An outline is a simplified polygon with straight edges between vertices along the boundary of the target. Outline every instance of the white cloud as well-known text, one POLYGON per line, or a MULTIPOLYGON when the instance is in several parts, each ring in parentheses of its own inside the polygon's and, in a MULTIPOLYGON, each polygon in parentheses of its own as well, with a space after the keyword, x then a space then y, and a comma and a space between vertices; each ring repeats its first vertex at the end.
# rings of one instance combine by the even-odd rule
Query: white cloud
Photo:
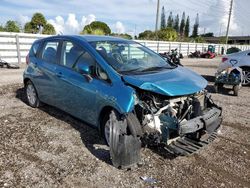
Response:
POLYGON ((84 24, 85 25, 87 25, 96 20, 96 16, 92 14, 88 15, 84 24))
POLYGON ((120 34, 123 33, 125 33, 125 28, 123 24, 121 23, 123 22, 117 21, 115 25, 116 32, 120 34))
POLYGON ((80 29, 79 24, 76 18, 75 14, 71 13, 68 15, 67 21, 66 21, 64 29, 65 29, 65 33, 68 32, 66 33, 76 34, 74 33, 79 33, 80 31, 80 29))
MULTIPOLYGON (((83 26, 94 20, 98 17, 100 21, 105 22, 111 26, 114 32, 120 31, 121 30, 116 28, 116 21, 120 21, 124 25, 126 25, 126 33, 135 29, 135 23, 137 28, 136 30, 137 34, 147 29, 151 29, 154 30, 155 22, 156 5, 157 1, 155 0, 141 0, 135 1, 129 0, 125 1, 109 0, 108 3, 106 1, 94 0, 87 0, 83 1, 75 0, 62 0, 58 4, 59 0, 49 1, 42 0, 35 3, 31 0, 22 1, 14 0, 2 0, 0 8, 1 16, 0 24, 4 24, 8 19, 16 19, 23 24, 27 21, 27 17, 17 19, 17 10, 30 17, 37 11, 43 13, 47 19, 50 19, 50 22, 58 28, 57 30, 62 30, 67 34, 72 34, 81 31, 83 26), (79 23, 77 24, 68 23, 67 27, 66 25, 69 15, 64 15, 71 12, 78 16, 71 16, 71 18, 79 23), (56 20, 56 16, 63 16, 63 24, 56 20), (64 10, 64 13, 63 13, 59 10, 64 10)), ((213 32, 218 36, 221 26, 222 34, 225 34, 230 0, 191 0, 187 1, 181 0, 173 0, 171 1, 161 1, 161 6, 165 6, 166 15, 167 17, 171 10, 175 16, 177 14, 181 15, 183 11, 190 16, 190 29, 192 32, 192 28, 197 11, 200 16, 200 21, 201 33, 203 33, 205 27, 207 32, 213 32)), ((234 1, 233 10, 233 14, 230 27, 230 35, 236 35, 241 34, 245 29, 245 34, 250 35, 250 26, 248 18, 250 14, 247 8, 250 6, 250 0, 240 0, 238 1, 234 1)))
MULTIPOLYGON (((225 12, 223 16, 220 18, 219 23, 223 25, 225 27, 227 27, 228 21, 228 13, 227 11, 229 10, 230 2, 226 0, 221 0, 223 1, 219 1, 217 2, 221 3, 221 7, 223 8, 225 12)), ((230 23, 230 30, 235 31, 238 29, 238 26, 236 22, 235 21, 235 15, 233 10, 230 23)))
POLYGON ((61 16, 57 16, 54 21, 53 19, 48 20, 49 23, 53 25, 55 29, 57 34, 63 34, 64 32, 64 20, 61 16))
MULTIPOLYGON (((202 34, 204 30, 203 30, 205 27, 206 31, 207 32, 214 32, 214 34, 218 36, 219 34, 224 35, 225 35, 226 30, 228 22, 228 14, 230 3, 228 0, 215 0, 213 4, 211 4, 207 11, 203 13, 200 20, 201 20, 201 25, 200 23, 201 28, 201 32, 202 34)), ((229 35, 236 34, 238 34, 239 29, 239 25, 236 21, 236 16, 233 9, 230 25, 229 35)))
POLYGON ((96 19, 95 15, 91 14, 90 13, 87 17, 83 16, 82 17, 81 21, 77 20, 76 15, 72 13, 70 13, 65 21, 63 17, 59 16, 58 16, 54 19, 49 19, 48 22, 52 24, 55 27, 56 33, 61 34, 79 34, 82 30, 85 25, 89 24, 94 21, 96 20, 96 19))
POLYGON ((21 24, 22 28, 27 22, 29 22, 31 18, 27 17, 29 16, 19 15, 17 18, 17 22, 21 24))

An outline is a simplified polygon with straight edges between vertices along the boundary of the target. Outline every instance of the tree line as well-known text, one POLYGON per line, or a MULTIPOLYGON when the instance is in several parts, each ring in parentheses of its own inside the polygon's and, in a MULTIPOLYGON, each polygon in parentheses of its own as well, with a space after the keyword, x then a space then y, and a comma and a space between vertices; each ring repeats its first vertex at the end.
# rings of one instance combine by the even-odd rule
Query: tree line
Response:
POLYGON ((161 13, 160 25, 160 29, 156 31, 153 31, 147 30, 139 34, 139 39, 154 40, 178 41, 187 41, 194 40, 197 42, 204 42, 204 40, 201 35, 200 37, 198 34, 199 26, 199 14, 197 13, 193 27, 193 30, 191 36, 190 33, 190 18, 188 15, 187 18, 185 12, 182 13, 181 21, 178 13, 175 17, 172 12, 170 12, 168 17, 166 20, 165 10, 164 6, 162 6, 161 13))
MULTIPOLYGON (((55 28, 52 24, 48 23, 45 17, 42 13, 34 13, 30 21, 26 23, 22 29, 21 25, 17 22, 12 20, 7 21, 4 26, 0 26, 0 32, 16 32, 35 33, 52 35, 56 34, 55 28)), ((107 35, 120 37, 128 39, 132 39, 132 36, 128 34, 120 34, 112 32, 111 31, 110 27, 105 23, 100 21, 94 21, 89 24, 84 26, 80 34, 84 34, 103 35, 107 35)))
POLYGON ((52 24, 48 23, 43 14, 39 13, 34 13, 30 21, 25 24, 23 28, 22 27, 17 21, 12 20, 8 20, 5 24, 4 26, 0 25, 0 32, 16 32, 35 33, 46 34, 51 35, 56 34, 56 32, 54 27, 52 24))
MULTIPOLYGON (((193 27, 192 35, 189 35, 190 31, 190 17, 186 15, 183 11, 181 19, 177 13, 175 17, 171 11, 168 17, 166 20, 165 10, 163 5, 161 12, 160 29, 156 31, 146 30, 138 34, 138 36, 133 36, 137 39, 152 40, 177 41, 189 41, 204 42, 203 37, 213 36, 213 33, 209 33, 201 35, 198 35, 199 25, 199 16, 197 13, 193 27)), ((38 33, 51 35, 56 34, 55 28, 52 24, 48 23, 46 19, 42 13, 34 13, 30 21, 25 24, 23 28, 21 26, 18 22, 11 20, 7 21, 5 25, 3 26, 0 25, 0 31, 13 32, 38 33)), ((126 33, 122 34, 115 33, 111 31, 110 27, 106 23, 99 21, 94 21, 89 24, 84 26, 80 34, 108 35, 120 37, 128 39, 132 39, 132 36, 126 33)))

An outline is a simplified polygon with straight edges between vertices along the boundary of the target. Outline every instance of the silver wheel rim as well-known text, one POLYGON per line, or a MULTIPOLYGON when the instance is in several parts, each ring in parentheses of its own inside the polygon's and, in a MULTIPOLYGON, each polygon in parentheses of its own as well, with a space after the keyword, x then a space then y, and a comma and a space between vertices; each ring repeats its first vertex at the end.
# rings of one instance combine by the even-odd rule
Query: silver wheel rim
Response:
POLYGON ((243 76, 242 85, 248 85, 250 82, 250 71, 244 71, 242 72, 243 76))
POLYGON ((111 121, 109 120, 105 123, 104 132, 106 141, 109 146, 110 144, 110 135, 111 121))
POLYGON ((26 91, 28 100, 31 105, 34 105, 36 101, 37 98, 35 88, 34 89, 33 85, 29 84, 27 87, 26 91))

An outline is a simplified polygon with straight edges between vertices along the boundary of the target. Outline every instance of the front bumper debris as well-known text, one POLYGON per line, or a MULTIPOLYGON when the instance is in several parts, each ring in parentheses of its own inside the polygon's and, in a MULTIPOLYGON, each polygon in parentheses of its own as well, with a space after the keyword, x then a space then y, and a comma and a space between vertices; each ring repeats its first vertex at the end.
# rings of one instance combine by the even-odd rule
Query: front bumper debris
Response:
POLYGON ((110 133, 110 154, 113 165, 117 168, 124 169, 132 168, 137 166, 137 165, 141 163, 141 157, 140 153, 141 147, 141 142, 140 138, 141 134, 142 134, 140 129, 138 129, 138 126, 140 126, 139 122, 130 114, 126 116, 124 120, 118 120, 114 112, 113 111, 110 115, 111 122, 110 133), (135 128, 137 124, 138 125, 136 130, 135 128), (128 128, 130 133, 127 132, 128 128))
POLYGON ((174 141, 169 145, 165 146, 164 149, 168 152, 173 154, 177 156, 185 156, 190 155, 194 153, 202 148, 206 146, 215 140, 217 136, 217 131, 216 129, 214 133, 204 135, 204 136, 206 139, 197 140, 191 139, 185 136, 183 137, 181 137, 174 141))
POLYGON ((203 115, 190 120, 186 122, 180 124, 179 135, 184 135, 189 133, 193 133, 199 130, 204 129, 209 133, 211 133, 215 131, 220 125, 222 121, 221 113, 221 109, 214 107, 213 106, 210 110, 203 115))
POLYGON ((180 127, 180 132, 182 135, 177 139, 164 147, 165 150, 175 155, 179 156, 184 156, 189 155, 197 151, 210 143, 216 139, 218 130, 219 130, 222 120, 222 111, 220 107, 214 106, 202 116, 200 116, 188 121, 180 127), (188 137, 188 133, 193 133, 200 130, 204 130, 202 131, 206 133, 199 139, 195 139, 188 137))

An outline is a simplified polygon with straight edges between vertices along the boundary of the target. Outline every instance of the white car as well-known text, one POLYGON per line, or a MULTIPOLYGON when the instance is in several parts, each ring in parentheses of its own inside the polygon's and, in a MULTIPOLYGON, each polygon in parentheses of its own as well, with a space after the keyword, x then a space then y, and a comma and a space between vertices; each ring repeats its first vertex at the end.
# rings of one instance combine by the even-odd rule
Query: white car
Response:
POLYGON ((222 57, 222 61, 218 68, 217 73, 219 73, 229 68, 236 67, 240 67, 242 70, 242 85, 250 85, 250 50, 245 50, 247 51, 243 51, 226 55, 222 57))

